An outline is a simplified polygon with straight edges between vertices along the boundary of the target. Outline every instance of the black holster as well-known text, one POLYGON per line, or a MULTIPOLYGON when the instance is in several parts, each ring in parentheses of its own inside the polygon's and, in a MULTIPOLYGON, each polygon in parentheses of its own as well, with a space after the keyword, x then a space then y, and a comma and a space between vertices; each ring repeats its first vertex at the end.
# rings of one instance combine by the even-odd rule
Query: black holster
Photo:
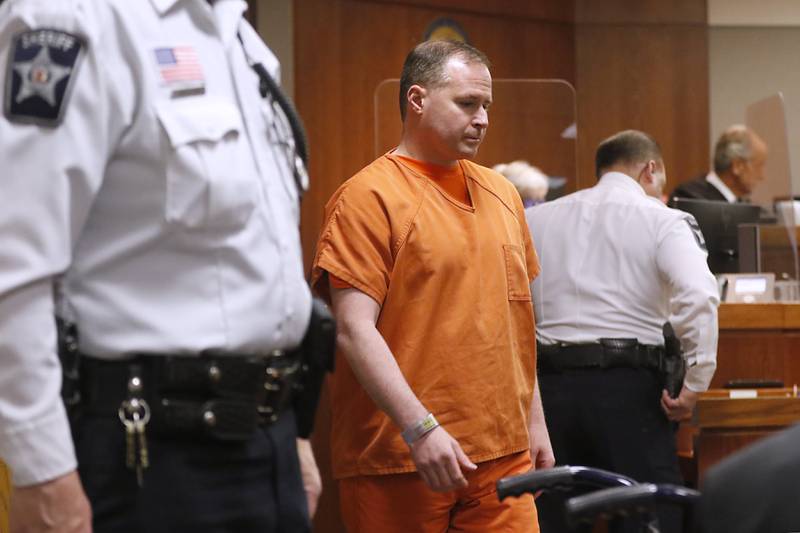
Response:
POLYGON ((312 311, 309 325, 300 348, 302 363, 295 396, 293 404, 297 423, 298 436, 302 438, 308 438, 312 432, 316 410, 318 405, 325 374, 333 371, 336 336, 335 320, 325 303, 321 299, 316 298, 312 299, 312 311))
POLYGON ((676 335, 670 323, 666 322, 662 329, 665 342, 664 346, 665 348, 661 368, 661 372, 664 388, 672 398, 677 398, 682 388, 686 370, 686 366, 679 340, 676 335))

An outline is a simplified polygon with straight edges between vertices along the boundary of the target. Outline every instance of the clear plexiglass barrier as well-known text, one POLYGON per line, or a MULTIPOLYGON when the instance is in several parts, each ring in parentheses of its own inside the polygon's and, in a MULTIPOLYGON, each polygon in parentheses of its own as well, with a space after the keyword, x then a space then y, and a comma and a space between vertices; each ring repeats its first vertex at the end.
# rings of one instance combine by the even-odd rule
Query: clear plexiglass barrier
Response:
POLYGON ((761 206, 764 212, 774 214, 777 226, 771 232, 769 228, 761 228, 759 235, 757 265, 758 270, 764 272, 774 272, 776 276, 776 296, 782 300, 797 300, 798 260, 798 207, 800 203, 793 200, 798 191, 793 191, 793 173, 789 134, 784 98, 780 92, 746 106, 746 124, 765 141, 768 147, 768 156, 764 171, 764 180, 756 186, 750 197, 752 202, 761 206))

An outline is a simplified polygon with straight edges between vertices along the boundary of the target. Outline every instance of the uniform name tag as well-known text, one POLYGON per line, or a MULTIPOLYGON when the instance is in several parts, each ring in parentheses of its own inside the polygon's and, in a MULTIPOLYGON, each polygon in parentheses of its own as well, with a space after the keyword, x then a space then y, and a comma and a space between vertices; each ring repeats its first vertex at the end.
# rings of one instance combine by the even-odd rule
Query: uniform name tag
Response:
POLYGON ((54 128, 61 122, 85 44, 78 36, 54 29, 37 29, 18 34, 13 38, 7 70, 4 103, 4 110, 8 119, 15 122, 33 123, 54 128))

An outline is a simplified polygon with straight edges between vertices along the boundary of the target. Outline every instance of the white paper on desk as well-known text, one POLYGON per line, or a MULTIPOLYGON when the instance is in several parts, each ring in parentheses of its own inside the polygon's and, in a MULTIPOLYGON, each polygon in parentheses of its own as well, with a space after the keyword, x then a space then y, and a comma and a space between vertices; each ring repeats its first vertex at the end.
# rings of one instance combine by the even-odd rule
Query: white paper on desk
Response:
POLYGON ((729 399, 748 399, 757 398, 758 396, 757 390, 753 389, 735 389, 729 391, 729 399))

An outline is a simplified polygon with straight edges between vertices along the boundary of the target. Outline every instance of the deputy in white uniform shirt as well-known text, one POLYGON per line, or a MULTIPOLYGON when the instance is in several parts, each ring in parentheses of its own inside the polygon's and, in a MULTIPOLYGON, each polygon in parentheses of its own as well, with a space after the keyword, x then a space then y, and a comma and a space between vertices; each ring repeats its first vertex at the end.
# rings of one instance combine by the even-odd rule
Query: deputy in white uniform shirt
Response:
MULTIPOLYGON (((586 465, 618 472, 640 481, 681 483, 670 422, 690 415, 698 393, 707 389, 716 366, 718 289, 714 278, 707 266, 704 242, 692 215, 668 208, 644 191, 658 194, 665 180, 665 169, 659 146, 650 136, 638 131, 622 131, 599 144, 596 156, 597 186, 527 210, 528 221, 543 270, 532 286, 537 329, 540 388, 557 464, 586 465), (688 370, 678 398, 672 398, 664 389, 658 368, 663 355, 662 325, 669 320, 680 340, 688 370)), ((538 506, 543 533, 566 530, 555 516, 564 510, 545 495, 538 506)), ((665 516, 664 531, 670 531, 672 517, 665 516)))
POLYGON ((246 435, 220 402, 238 392, 254 403, 246 368, 228 364, 297 347, 309 322, 311 298, 303 274, 299 231, 299 188, 291 127, 273 99, 259 94, 260 79, 249 63, 260 63, 276 78, 279 63, 242 16, 247 4, 241 0, 125 0, 7 0, 0 8, 0 73, 4 107, 0 126, 0 454, 13 472, 12 531, 44 531, 49 514, 53 531, 90 531, 88 493, 96 531, 206 531, 299 531, 308 531, 308 512, 299 473, 292 411, 269 413, 272 425, 259 425, 246 435), (163 384, 152 361, 162 355, 196 359, 210 352, 219 356, 199 372, 211 381, 193 385, 213 391, 195 398, 178 383, 174 399, 195 401, 162 438, 154 425, 159 401, 146 425, 143 403, 163 384), (88 356, 81 363, 81 415, 71 427, 60 396, 62 382, 54 314, 77 326, 77 351, 88 356), (122 362, 136 354, 150 354, 137 370, 122 362))

